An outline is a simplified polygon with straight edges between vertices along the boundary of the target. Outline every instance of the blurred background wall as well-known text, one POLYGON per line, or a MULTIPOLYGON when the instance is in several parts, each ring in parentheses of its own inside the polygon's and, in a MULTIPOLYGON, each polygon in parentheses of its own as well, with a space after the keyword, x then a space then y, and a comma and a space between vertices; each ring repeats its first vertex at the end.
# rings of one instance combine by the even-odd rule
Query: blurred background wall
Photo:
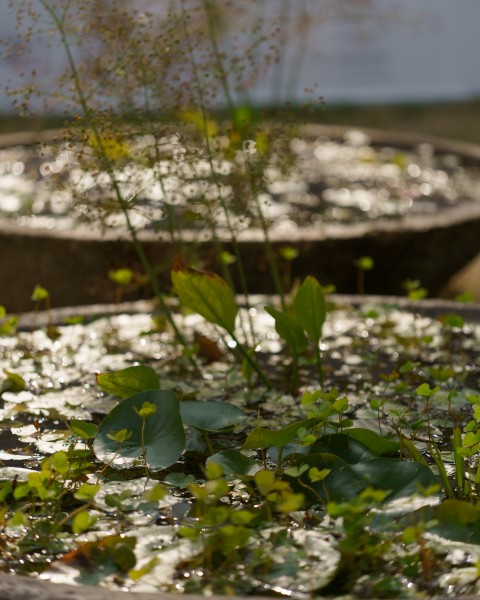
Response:
MULTIPOLYGON (((254 86, 253 97, 263 103, 296 102, 324 97, 328 104, 343 103, 393 103, 419 101, 463 100, 480 96, 480 68, 478 62, 480 39, 478 32, 480 21, 480 0, 329 0, 257 0, 249 10, 253 20, 260 10, 267 18, 276 18, 286 28, 281 43, 284 57, 268 77, 261 77, 254 86)), ((47 51, 39 47, 34 53, 11 61, 0 60, 0 80, 4 83, 11 78, 13 87, 23 82, 18 73, 25 71, 27 80, 31 59, 47 62, 50 76, 60 71, 65 63, 60 50, 54 45, 47 51)), ((0 23, 0 40, 15 34, 15 14, 8 11, 6 5, 0 23)), ((137 8, 143 2, 150 7, 166 4, 168 0, 137 1, 132 4, 137 8)), ((10 104, 5 95, 0 95, 0 111, 8 111, 10 104)), ((33 7, 40 5, 38 0, 33 0, 33 7)))
MULTIPOLYGON (((409 101, 435 101, 468 99, 480 95, 480 69, 478 58, 480 51, 480 37, 477 32, 480 21, 480 2, 476 0, 401 0, 375 0, 371 2, 347 2, 340 0, 335 4, 320 0, 296 0, 290 3, 279 0, 266 0, 270 11, 290 11, 290 21, 293 25, 288 33, 281 97, 290 100, 298 100, 308 96, 312 85, 316 85, 314 93, 322 95, 328 103, 395 103, 409 101), (304 25, 293 19, 300 11, 305 11, 304 25)), ((269 81, 263 83, 259 91, 262 98, 268 99, 269 93, 279 91, 268 89, 269 81)))

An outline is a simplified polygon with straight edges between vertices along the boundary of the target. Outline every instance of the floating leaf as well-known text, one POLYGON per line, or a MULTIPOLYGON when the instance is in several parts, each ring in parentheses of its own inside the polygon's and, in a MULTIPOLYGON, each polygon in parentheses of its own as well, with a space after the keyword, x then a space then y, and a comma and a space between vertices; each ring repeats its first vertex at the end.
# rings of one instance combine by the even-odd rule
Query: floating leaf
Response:
POLYGON ((227 449, 210 456, 207 460, 207 464, 212 462, 221 466, 224 474, 245 475, 253 475, 260 469, 260 465, 252 459, 246 456, 239 451, 234 449, 227 449))
POLYGON ((284 447, 298 437, 298 431, 303 428, 307 430, 315 426, 319 420, 315 418, 311 418, 303 421, 299 421, 279 430, 271 430, 264 428, 256 428, 249 434, 243 445, 243 449, 271 448, 272 447, 284 447))
POLYGON ((390 491, 386 499, 390 501, 397 498, 410 496, 437 483, 438 479, 429 468, 419 463, 402 461, 389 458, 375 458, 365 462, 346 466, 336 472, 332 472, 325 482, 327 486, 330 499, 336 502, 342 502, 353 498, 369 487, 374 489, 390 491))
POLYGON ((233 291, 224 279, 212 272, 193 269, 186 266, 177 258, 174 263, 172 270, 172 281, 175 291, 184 305, 202 316, 207 320, 222 327, 228 332, 233 332, 238 309, 233 291))
POLYGON ((85 440, 93 439, 97 433, 98 427, 93 423, 81 420, 73 420, 69 422, 69 426, 72 432, 79 437, 85 440))
POLYGON ((165 483, 177 487, 182 488, 186 488, 195 481, 195 477, 191 474, 186 474, 182 472, 174 472, 167 475, 164 479, 165 483))
POLYGON ((107 393, 123 398, 127 398, 137 393, 148 390, 159 389, 160 385, 158 376, 152 368, 144 365, 137 365, 113 372, 97 373, 96 378, 97 382, 101 390, 107 393))
POLYGON ((475 522, 479 517, 479 515, 477 507, 471 503, 455 499, 448 499, 443 501, 437 510, 437 518, 441 519, 442 522, 451 522, 459 524, 470 524, 475 522))
POLYGON ((325 298, 322 287, 315 277, 309 276, 303 281, 296 295, 294 301, 296 317, 303 328, 316 344, 321 339, 323 325, 326 317, 326 307, 325 298))
POLYGON ((245 419, 245 415, 240 409, 233 405, 225 402, 205 401, 184 401, 180 403, 180 413, 184 424, 194 427, 203 431, 214 432, 230 428, 239 423, 245 419))
POLYGON ((175 463, 183 452, 185 445, 185 436, 181 418, 178 400, 172 392, 163 390, 149 390, 135 395, 119 403, 106 417, 100 426, 93 446, 96 456, 102 461, 118 468, 125 468, 130 467, 145 453, 146 463, 151 470, 158 470, 166 468, 175 463), (134 409, 141 410, 145 401, 157 406, 157 411, 144 421, 134 409), (132 435, 121 442, 110 438, 111 431, 129 431, 132 435))
POLYGON ((397 455, 400 449, 400 443, 397 441, 391 440, 381 436, 372 430, 364 428, 352 428, 344 431, 343 434, 358 441, 362 444, 377 456, 392 455, 397 455))
POLYGON ((375 457, 375 454, 358 441, 344 434, 332 434, 320 437, 311 447, 311 453, 328 453, 338 456, 350 464, 360 463, 375 457))

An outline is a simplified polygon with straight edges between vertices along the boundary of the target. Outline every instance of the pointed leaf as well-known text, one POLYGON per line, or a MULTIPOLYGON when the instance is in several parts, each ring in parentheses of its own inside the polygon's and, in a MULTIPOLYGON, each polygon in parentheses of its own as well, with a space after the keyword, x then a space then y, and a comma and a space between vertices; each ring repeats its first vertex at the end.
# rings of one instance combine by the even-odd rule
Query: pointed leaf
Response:
POLYGON ((177 258, 172 269, 172 280, 173 286, 182 304, 201 315, 207 320, 222 327, 228 332, 233 332, 238 309, 233 291, 224 279, 212 272, 193 269, 186 266, 177 258))
POLYGON ((299 354, 305 350, 307 346, 307 340, 302 327, 296 317, 269 307, 265 307, 265 310, 275 319, 275 328, 280 337, 284 340, 295 355, 299 354))
POLYGON ((148 467, 152 470, 158 470, 166 468, 175 463, 183 452, 185 445, 185 436, 181 418, 178 400, 172 392, 163 390, 149 390, 135 395, 119 403, 106 417, 100 426, 94 441, 93 449, 97 457, 104 462, 118 468, 128 468, 135 464, 138 458, 142 457, 144 450, 148 467), (145 401, 157 406, 157 411, 144 420, 135 410, 140 411, 145 401), (128 430, 133 434, 122 442, 112 439, 111 431, 128 430), (144 429, 142 437, 142 427, 144 423, 144 429))
POLYGON ((318 343, 322 334, 322 330, 326 317, 326 306, 325 297, 321 286, 317 279, 309 275, 303 282, 296 295, 294 302, 296 316, 300 324, 310 337, 314 343, 318 343))
POLYGON ((144 365, 137 365, 113 372, 97 373, 96 378, 97 382, 101 390, 107 393, 123 398, 127 398, 137 393, 151 389, 159 389, 160 385, 158 376, 152 368, 144 365))

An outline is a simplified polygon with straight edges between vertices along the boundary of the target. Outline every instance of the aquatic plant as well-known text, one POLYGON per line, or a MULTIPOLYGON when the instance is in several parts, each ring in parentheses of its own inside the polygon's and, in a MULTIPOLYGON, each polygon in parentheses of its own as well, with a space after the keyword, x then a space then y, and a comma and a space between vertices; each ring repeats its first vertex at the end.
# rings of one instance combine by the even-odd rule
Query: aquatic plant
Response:
MULTIPOLYGON (((430 533, 473 543, 480 543, 478 510, 479 396, 476 374, 463 373, 454 353, 459 336, 469 339, 463 319, 449 312, 436 323, 415 316, 399 318, 394 309, 380 307, 364 310, 356 322, 336 331, 342 320, 319 281, 311 276, 297 283, 288 269, 282 276, 281 260, 293 261, 296 256, 284 248, 279 259, 272 246, 261 194, 269 167, 289 169, 288 135, 281 129, 259 122, 243 96, 246 82, 276 58, 281 37, 275 25, 269 34, 257 10, 251 37, 243 32, 229 55, 224 46, 228 19, 239 19, 242 3, 207 0, 173 2, 160 13, 132 12, 118 1, 73 3, 39 0, 44 13, 30 9, 28 16, 57 36, 69 62, 62 92, 67 92, 66 147, 84 169, 76 191, 89 217, 107 221, 113 215, 122 215, 161 311, 128 339, 114 320, 75 344, 58 340, 76 329, 36 331, 12 343, 1 387, 3 418, 14 422, 31 470, 4 476, 0 488, 4 564, 48 573, 50 561, 58 560, 91 582, 113 577, 122 586, 155 579, 160 564, 172 566, 164 587, 171 590, 234 593, 336 594, 346 592, 400 596, 413 587, 391 572, 412 578, 421 591, 442 573, 437 550, 427 544, 430 533), (166 213, 170 240, 180 257, 168 268, 179 305, 173 303, 141 244, 136 225, 143 188, 135 164, 149 171, 166 213), (270 274, 277 291, 277 303, 264 309, 251 306, 237 235, 242 211, 251 211, 262 232, 270 274), (204 220, 214 244, 220 275, 185 263, 184 232, 176 220, 176 186, 187 186, 195 207, 191 218, 204 220), (98 369, 94 394, 90 382, 59 402, 37 393, 58 385, 52 393, 64 392, 65 380, 52 381, 55 363, 70 367, 79 381, 77 356, 99 337, 103 345, 86 370, 98 369), (226 252, 218 232, 219 215, 230 237, 233 253, 226 252), (272 331, 262 337, 254 317, 273 317, 272 331), (192 319, 203 334, 193 337, 187 320, 192 319), (266 343, 269 335, 278 346, 273 353, 266 343), (268 360, 279 357, 287 363, 276 367, 268 360), (40 450, 42 458, 28 454, 30 448, 40 450), (63 342, 65 354, 55 357, 63 342)), ((134 272, 128 267, 108 273, 120 299, 134 272)), ((365 273, 374 266, 368 256, 357 260, 359 292, 365 291, 365 273)), ((2 336, 14 333, 15 320, 0 310, 2 336)), ((404 283, 410 299, 425 295, 418 281, 404 283)), ((50 293, 38 286, 31 299, 48 304, 50 293)), ((20 2, 20 16, 25 16, 28 3, 20 2)), ((26 102, 37 90, 26 86, 26 102)))

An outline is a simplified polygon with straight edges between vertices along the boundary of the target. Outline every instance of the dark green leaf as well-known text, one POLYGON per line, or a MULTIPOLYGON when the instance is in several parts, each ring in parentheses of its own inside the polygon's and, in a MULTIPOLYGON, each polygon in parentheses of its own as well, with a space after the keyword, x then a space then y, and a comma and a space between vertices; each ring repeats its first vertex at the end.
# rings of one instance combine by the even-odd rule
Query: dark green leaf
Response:
POLYGON ((296 317, 303 328, 308 334, 315 344, 321 339, 323 325, 326 317, 326 307, 325 298, 322 287, 318 281, 313 276, 308 276, 303 282, 296 295, 294 301, 296 317))
POLYGON ((240 451, 233 449, 226 449, 211 456, 207 459, 207 463, 212 462, 222 467, 222 469, 225 474, 245 475, 254 475, 261 467, 257 462, 241 453, 240 451))
POLYGON ((161 390, 149 390, 135 395, 119 403, 106 417, 100 427, 93 446, 96 456, 104 462, 118 468, 125 468, 130 467, 142 456, 144 449, 148 467, 152 470, 158 470, 166 468, 175 463, 182 453, 185 446, 185 436, 178 401, 172 392, 161 390), (144 421, 134 409, 140 410, 146 401, 157 406, 157 411, 144 421), (108 436, 112 432, 126 430, 133 433, 122 444, 108 436), (145 446, 142 448, 142 427, 145 422, 143 441, 145 446))
POLYGON ((333 454, 341 458, 350 464, 353 464, 365 461, 375 457, 375 454, 358 441, 344 434, 338 434, 324 435, 316 441, 311 447, 311 453, 326 453, 333 454))
POLYGON ((341 502, 352 499, 368 487, 375 489, 389 491, 388 501, 398 498, 412 495, 419 492, 420 488, 426 488, 438 483, 438 479, 429 468, 421 464, 413 462, 407 462, 389 458, 375 458, 362 463, 347 466, 331 474, 326 481, 330 499, 336 502, 341 502))
POLYGON ((269 448, 275 446, 280 447, 284 447, 298 437, 298 431, 303 428, 309 430, 318 423, 318 419, 312 418, 303 421, 299 421, 279 430, 271 430, 263 428, 256 428, 249 434, 243 445, 243 449, 269 448))
POLYGON ((180 412, 184 424, 194 427, 203 431, 212 432, 223 430, 232 427, 245 419, 245 415, 240 409, 233 405, 225 402, 203 401, 184 401, 180 403, 180 412))
POLYGON ((266 307, 265 310, 275 319, 275 328, 280 337, 284 340, 295 355, 299 354, 305 350, 307 346, 307 340, 302 327, 295 316, 279 311, 270 307, 266 307))
POLYGON ((400 442, 384 438, 372 430, 364 428, 352 428, 344 431, 343 433, 347 436, 357 440, 377 456, 394 455, 398 454, 400 447, 400 442))

